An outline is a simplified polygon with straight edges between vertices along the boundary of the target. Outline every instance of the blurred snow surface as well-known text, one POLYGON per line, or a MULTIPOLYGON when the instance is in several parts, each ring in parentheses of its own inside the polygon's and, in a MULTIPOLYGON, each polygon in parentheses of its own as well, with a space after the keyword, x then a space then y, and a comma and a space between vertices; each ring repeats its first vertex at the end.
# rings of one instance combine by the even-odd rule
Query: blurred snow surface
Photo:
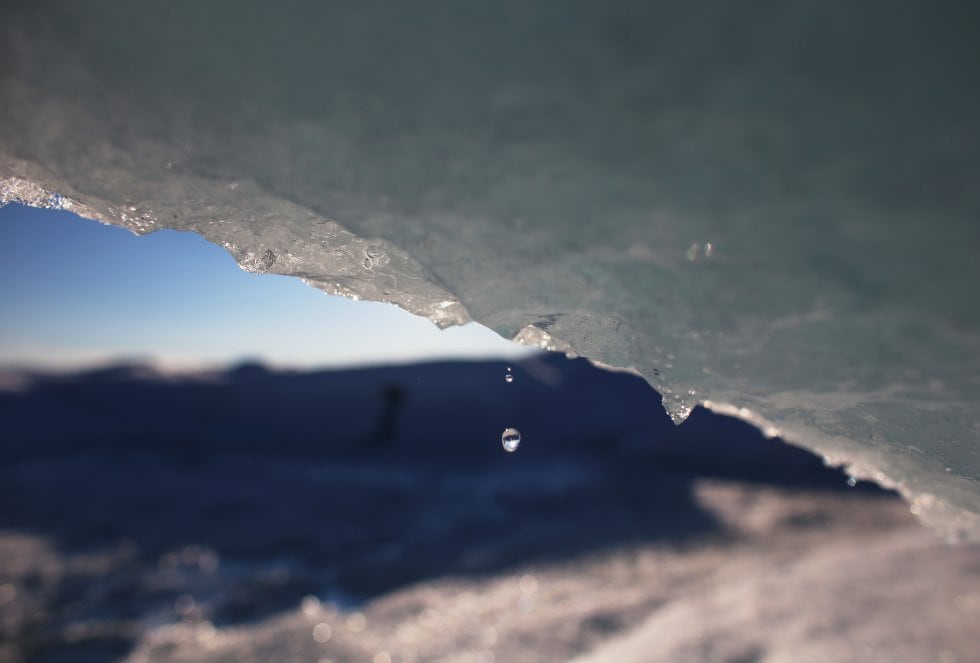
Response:
POLYGON ((161 375, 146 367, 124 367, 64 376, 9 375, 0 394, 5 433, 0 449, 0 662, 355 662, 726 661, 973 661, 980 645, 980 548, 975 544, 948 545, 919 525, 898 497, 861 481, 849 488, 846 476, 807 452, 762 436, 747 424, 699 409, 679 428, 662 413, 655 393, 636 377, 600 371, 584 361, 546 355, 516 363, 438 364, 317 373, 274 373, 257 366, 194 376, 161 375), (501 449, 500 434, 510 424, 522 429, 523 442, 513 454, 501 449))

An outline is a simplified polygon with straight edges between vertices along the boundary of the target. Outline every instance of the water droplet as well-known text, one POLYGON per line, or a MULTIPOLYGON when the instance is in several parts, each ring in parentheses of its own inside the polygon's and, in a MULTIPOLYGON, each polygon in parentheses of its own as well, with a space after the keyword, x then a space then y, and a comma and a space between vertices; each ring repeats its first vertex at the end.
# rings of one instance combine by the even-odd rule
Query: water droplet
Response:
POLYGON ((513 375, 509 374, 505 375, 505 381, 508 383, 512 383, 514 378, 513 375))
POLYGON ((501 440, 503 448, 508 452, 512 452, 516 451, 520 444, 521 440, 521 434, 516 428, 507 428, 502 434, 501 440))
POLYGON ((853 476, 849 476, 847 480, 847 485, 850 487, 854 487, 856 486, 858 482, 857 478, 853 476))

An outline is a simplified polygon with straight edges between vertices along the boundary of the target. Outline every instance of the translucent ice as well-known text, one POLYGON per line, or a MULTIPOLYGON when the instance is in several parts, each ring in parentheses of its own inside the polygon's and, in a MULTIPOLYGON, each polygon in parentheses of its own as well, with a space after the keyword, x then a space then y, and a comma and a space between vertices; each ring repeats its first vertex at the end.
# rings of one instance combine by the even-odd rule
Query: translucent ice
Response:
POLYGON ((901 490, 916 512, 951 538, 980 536, 980 309, 973 305, 980 266, 980 128, 978 4, 913 2, 722 4, 705 13, 694 4, 661 2, 315 3, 285 12, 258 1, 211 2, 177 13, 166 2, 6 3, 0 15, 0 199, 59 206, 143 233, 163 227, 193 230, 226 247, 245 269, 295 275, 333 294, 394 302, 446 326, 475 318, 506 336, 639 372, 663 395, 664 406, 679 422, 699 403, 817 451, 859 479, 870 478, 901 490))

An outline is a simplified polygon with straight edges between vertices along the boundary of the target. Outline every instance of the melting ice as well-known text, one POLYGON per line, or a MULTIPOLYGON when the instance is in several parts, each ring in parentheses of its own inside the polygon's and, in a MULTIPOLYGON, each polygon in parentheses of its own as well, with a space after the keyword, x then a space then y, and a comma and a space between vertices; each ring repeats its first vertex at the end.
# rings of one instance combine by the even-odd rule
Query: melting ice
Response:
POLYGON ((463 12, 450 3, 306 3, 304 10, 282 11, 256 1, 206 3, 191 23, 159 2, 6 3, 0 13, 0 200, 59 206, 142 233, 165 227, 195 231, 227 248, 245 269, 291 274, 334 294, 395 303, 445 326, 476 319, 500 332, 642 373, 663 396, 664 407, 679 421, 698 403, 730 413, 902 492, 919 515, 950 537, 980 538, 980 310, 972 304, 980 278, 977 181, 980 176, 980 52, 978 4, 873 1, 849 6, 793 2, 764 7, 720 4, 709 15, 686 3, 616 1, 575 5, 504 0, 463 12))

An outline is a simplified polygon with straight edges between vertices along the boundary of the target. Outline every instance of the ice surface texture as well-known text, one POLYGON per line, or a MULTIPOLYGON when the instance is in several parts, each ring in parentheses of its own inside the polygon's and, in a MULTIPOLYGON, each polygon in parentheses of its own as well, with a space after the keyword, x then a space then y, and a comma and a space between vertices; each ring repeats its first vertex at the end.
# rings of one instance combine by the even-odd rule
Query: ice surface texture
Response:
POLYGON ((229 249, 245 269, 296 275, 332 293, 393 302, 446 326, 473 318, 511 337, 637 370, 661 392, 670 415, 681 422, 696 402, 737 415, 903 492, 917 512, 950 538, 980 538, 980 316, 975 306, 980 242, 980 132, 978 11, 975 3, 720 3, 504 2, 296 2, 281 10, 261 2, 7 4, 0 26, 0 198, 60 206, 141 232, 167 227, 194 230, 229 249))

